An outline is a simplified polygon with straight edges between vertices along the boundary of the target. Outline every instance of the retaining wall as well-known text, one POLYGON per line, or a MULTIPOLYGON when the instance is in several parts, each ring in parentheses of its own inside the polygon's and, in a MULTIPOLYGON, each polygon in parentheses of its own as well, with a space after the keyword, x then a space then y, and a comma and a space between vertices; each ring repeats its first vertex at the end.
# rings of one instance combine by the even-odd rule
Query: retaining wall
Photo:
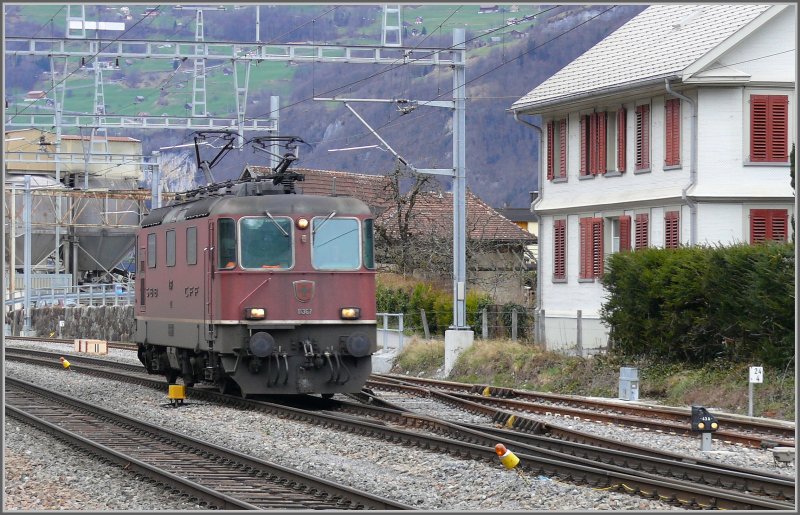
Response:
MULTIPOLYGON (((134 306, 62 307, 56 306, 31 309, 31 317, 32 327, 37 335, 45 337, 59 337, 59 321, 64 320, 65 324, 60 333, 62 338, 80 338, 97 339, 113 341, 130 341, 134 331, 134 306)), ((21 309, 11 314, 7 314, 5 322, 9 328, 14 328, 14 335, 19 335, 24 322, 21 309)))

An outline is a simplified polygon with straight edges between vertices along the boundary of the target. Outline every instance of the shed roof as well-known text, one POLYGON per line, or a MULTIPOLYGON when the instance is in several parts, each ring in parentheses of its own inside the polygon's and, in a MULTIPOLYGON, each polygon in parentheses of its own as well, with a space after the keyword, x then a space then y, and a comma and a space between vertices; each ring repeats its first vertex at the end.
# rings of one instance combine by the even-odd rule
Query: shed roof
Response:
POLYGON ((728 5, 695 4, 690 5, 663 4, 650 6, 511 105, 511 109, 517 111, 567 101, 573 97, 658 79, 672 76, 680 73, 769 9, 771 5, 738 4, 728 5))

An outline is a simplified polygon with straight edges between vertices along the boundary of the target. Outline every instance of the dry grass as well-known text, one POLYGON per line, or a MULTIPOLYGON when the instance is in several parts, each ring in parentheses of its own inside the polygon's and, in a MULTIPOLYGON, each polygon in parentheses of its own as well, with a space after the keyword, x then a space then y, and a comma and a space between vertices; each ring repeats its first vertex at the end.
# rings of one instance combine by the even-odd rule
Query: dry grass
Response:
MULTIPOLYGON (((673 364, 668 365, 617 359, 606 356, 591 358, 566 357, 552 352, 543 351, 538 347, 508 340, 476 340, 473 346, 461 354, 448 378, 454 381, 569 394, 617 398, 620 366, 639 367, 640 387, 640 399, 680 406, 700 405, 724 411, 743 414, 747 414, 747 365, 710 366, 703 368, 673 364)), ((792 370, 782 371, 765 370, 766 382, 756 386, 755 414, 789 420, 795 420, 795 382, 792 370)), ((392 372, 414 376, 442 378, 444 358, 444 342, 440 340, 426 340, 414 337, 398 357, 392 372)))

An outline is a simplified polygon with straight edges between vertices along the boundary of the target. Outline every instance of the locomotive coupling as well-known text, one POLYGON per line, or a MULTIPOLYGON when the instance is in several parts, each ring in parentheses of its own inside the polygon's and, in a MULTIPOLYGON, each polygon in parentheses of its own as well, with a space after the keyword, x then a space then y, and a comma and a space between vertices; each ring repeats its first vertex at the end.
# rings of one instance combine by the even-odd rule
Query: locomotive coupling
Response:
POLYGON ((512 452, 506 448, 504 444, 498 443, 495 447, 495 451, 504 467, 508 469, 512 469, 518 465, 520 461, 518 457, 512 452))

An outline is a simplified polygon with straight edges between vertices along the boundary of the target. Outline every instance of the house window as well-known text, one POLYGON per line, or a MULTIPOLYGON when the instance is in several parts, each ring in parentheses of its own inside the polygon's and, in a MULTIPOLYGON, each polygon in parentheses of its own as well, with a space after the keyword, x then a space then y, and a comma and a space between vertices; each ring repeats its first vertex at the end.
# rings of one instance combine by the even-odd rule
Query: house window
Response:
POLYGON ((750 211, 750 243, 755 244, 762 243, 766 241, 787 241, 787 233, 788 211, 784 209, 754 209, 750 211))
POLYGON ((750 100, 750 162, 778 162, 783 163, 788 161, 788 95, 751 95, 750 100))
POLYGON ((566 219, 554 220, 554 257, 553 261, 554 265, 553 272, 553 280, 566 281, 566 219))
POLYGON ((648 248, 649 216, 647 213, 640 213, 636 215, 635 222, 635 248, 639 249, 648 248))
POLYGON ((680 165, 680 152, 681 140, 680 136, 681 118, 680 99, 666 99, 665 108, 665 166, 676 166, 680 165))
POLYGON ((580 176, 596 175, 605 173, 607 169, 607 112, 596 112, 581 117, 580 122, 581 159, 580 176))
POLYGON ((627 112, 625 108, 620 108, 617 112, 616 120, 617 150, 616 156, 617 160, 616 164, 618 172, 624 172, 626 169, 626 139, 627 117, 627 112))
POLYGON ((665 213, 665 233, 664 248, 678 248, 679 244, 679 211, 669 211, 665 213))
POLYGON ((646 104, 636 106, 636 139, 635 170, 646 170, 650 168, 650 106, 646 104))
POLYGON ((588 218, 580 218, 580 279, 593 279, 601 276, 603 269, 603 218, 588 218))
POLYGON ((567 119, 560 119, 562 120, 548 122, 547 127, 547 179, 552 180, 556 178, 566 178, 566 160, 567 138, 567 119))
POLYGON ((617 217, 606 217, 604 227, 608 227, 608 231, 606 231, 604 244, 605 254, 608 255, 622 251, 629 251, 631 240, 631 217, 626 215, 622 215, 617 217))

